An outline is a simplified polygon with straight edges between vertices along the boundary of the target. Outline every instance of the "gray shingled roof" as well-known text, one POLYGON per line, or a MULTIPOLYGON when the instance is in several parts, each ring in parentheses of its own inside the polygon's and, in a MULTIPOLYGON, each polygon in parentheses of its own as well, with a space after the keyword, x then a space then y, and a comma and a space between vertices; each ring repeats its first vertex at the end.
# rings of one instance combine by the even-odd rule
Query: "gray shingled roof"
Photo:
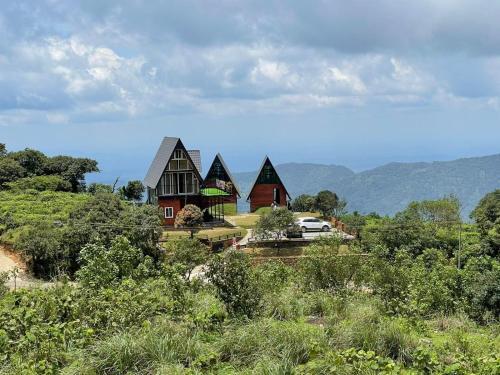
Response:
POLYGON ((281 184, 284 187, 286 195, 290 198, 291 198, 286 188, 281 179, 274 166, 267 155, 266 155, 263 160, 254 180, 252 184, 247 197, 247 201, 249 201, 251 193, 257 182, 259 176, 267 160, 269 160, 269 162, 273 168, 276 172, 278 178, 281 184))
POLYGON ((152 162, 144 180, 144 185, 152 189, 156 188, 156 186, 176 146, 180 139, 172 137, 165 137, 162 142, 152 162))
POLYGON ((198 170, 198 171, 201 175, 202 171, 201 159, 200 150, 189 150, 187 151, 193 163, 198 170))
POLYGON ((239 197, 240 196, 241 198, 241 194, 238 186, 230 171, 220 153, 217 153, 216 157, 219 159, 221 163, 233 185, 239 197))
MULTIPOLYGON (((171 157, 173 152, 179 143, 185 150, 185 148, 179 138, 171 137, 165 137, 162 142, 151 164, 146 176, 143 181, 145 186, 155 189, 157 185, 171 157)), ((193 150, 187 151, 189 158, 196 168, 197 176, 202 182, 201 171, 201 159, 199 150, 193 150)))

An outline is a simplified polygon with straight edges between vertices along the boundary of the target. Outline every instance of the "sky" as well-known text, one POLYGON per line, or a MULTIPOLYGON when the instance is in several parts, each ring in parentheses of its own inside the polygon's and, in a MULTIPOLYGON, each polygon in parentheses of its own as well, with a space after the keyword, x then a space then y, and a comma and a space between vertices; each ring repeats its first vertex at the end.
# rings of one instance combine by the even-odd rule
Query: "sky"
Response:
POLYGON ((274 163, 303 162, 344 165, 358 171, 393 162, 446 160, 500 153, 500 2, 488 0, 433 0, 406 1, 380 0, 283 1, 189 0, 171 1, 109 0, 61 1, 55 0, 3 1, 0 9, 0 140, 10 151, 32 147, 51 155, 68 154, 98 159, 102 173, 92 179, 110 183, 115 178, 142 179, 164 135, 181 137, 187 148, 201 149, 205 172, 216 152, 221 152, 232 171, 251 171, 257 169, 266 153, 274 163))

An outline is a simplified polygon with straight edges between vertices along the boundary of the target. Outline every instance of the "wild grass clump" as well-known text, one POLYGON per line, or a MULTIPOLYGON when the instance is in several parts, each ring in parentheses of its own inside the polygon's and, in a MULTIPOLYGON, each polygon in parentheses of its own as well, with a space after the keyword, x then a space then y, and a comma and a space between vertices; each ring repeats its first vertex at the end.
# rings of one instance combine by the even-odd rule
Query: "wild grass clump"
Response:
POLYGON ((381 308, 377 302, 360 301, 350 302, 343 315, 332 316, 327 327, 330 345, 337 350, 342 350, 353 348, 359 350, 372 351, 383 357, 388 357, 406 363, 410 363, 413 350, 418 346, 418 342, 416 334, 412 329, 408 321, 402 318, 393 318, 385 317, 381 312, 381 308))
POLYGON ((246 325, 229 330, 224 336, 221 347, 221 360, 237 367, 250 367, 260 363, 261 367, 264 362, 269 361, 273 362, 277 361, 281 363, 282 368, 290 370, 295 365, 306 362, 312 357, 316 355, 321 348, 325 348, 327 343, 323 330, 315 326, 305 323, 275 321, 270 318, 257 321, 253 321, 246 325))
POLYGON ((220 328, 223 322, 227 319, 228 315, 224 303, 208 290, 204 290, 197 293, 188 293, 186 297, 186 307, 187 313, 185 319, 192 322, 199 328, 207 330, 212 330, 220 328))
POLYGON ((263 304, 263 315, 278 320, 298 320, 305 315, 304 314, 307 308, 306 301, 298 288, 292 286, 277 292, 269 293, 264 297, 263 304))
POLYGON ((159 369, 203 366, 205 361, 209 362, 213 356, 210 348, 200 338, 199 332, 191 329, 188 325, 179 324, 163 319, 159 319, 150 324, 146 324, 142 327, 124 333, 120 333, 98 342, 83 354, 82 357, 65 370, 64 374, 95 374, 118 375, 130 373, 143 374, 159 373, 159 369))

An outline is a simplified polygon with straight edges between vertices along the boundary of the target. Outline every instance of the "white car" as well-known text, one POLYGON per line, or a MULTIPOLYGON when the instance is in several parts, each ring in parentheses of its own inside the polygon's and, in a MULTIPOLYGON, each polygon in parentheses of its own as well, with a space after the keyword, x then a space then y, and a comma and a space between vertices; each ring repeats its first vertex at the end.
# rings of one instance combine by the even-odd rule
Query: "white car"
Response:
POLYGON ((322 220, 317 218, 311 217, 303 217, 305 218, 301 218, 296 221, 296 225, 298 225, 301 229, 303 233, 310 231, 317 230, 326 232, 331 230, 333 228, 332 227, 331 223, 322 220))

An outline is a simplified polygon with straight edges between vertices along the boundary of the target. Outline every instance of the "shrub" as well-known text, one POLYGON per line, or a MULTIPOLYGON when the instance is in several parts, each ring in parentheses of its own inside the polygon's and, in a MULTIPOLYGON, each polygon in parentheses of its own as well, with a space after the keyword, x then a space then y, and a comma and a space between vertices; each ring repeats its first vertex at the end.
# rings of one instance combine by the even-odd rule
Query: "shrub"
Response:
POLYGON ((291 211, 284 207, 273 209, 270 213, 262 215, 259 219, 256 225, 255 231, 257 236, 264 238, 268 238, 270 236, 280 239, 289 226, 293 225, 295 218, 291 211))
POLYGON ((175 220, 175 227, 193 227, 201 225, 203 221, 203 215, 199 207, 195 205, 189 204, 182 209, 177 213, 175 220))
POLYGON ((31 273, 38 277, 46 279, 64 274, 67 270, 69 266, 65 252, 62 246, 62 232, 60 228, 56 228, 53 224, 45 222, 39 222, 37 224, 24 228, 15 244, 15 249, 21 252, 31 273))
POLYGON ((223 254, 214 256, 208 264, 208 269, 206 274, 209 280, 215 287, 219 298, 224 302, 229 313, 233 315, 243 315, 249 317, 254 316, 257 312, 261 298, 261 291, 257 283, 251 267, 250 261, 247 255, 233 250, 229 250, 223 254))
POLYGON ((95 288, 108 287, 122 279, 137 276, 135 272, 144 258, 142 252, 131 245, 127 238, 118 235, 113 241, 109 249, 100 244, 88 244, 80 251, 80 261, 82 266, 76 273, 77 278, 84 287, 95 288))
POLYGON ((340 255, 338 254, 340 242, 339 238, 334 237, 327 239, 323 239, 307 247, 305 252, 307 256, 300 260, 299 266, 303 277, 306 290, 324 290, 346 292, 348 288, 352 284, 356 285, 359 277, 362 263, 361 257, 355 253, 340 255))
POLYGON ((220 324, 226 320, 227 316, 227 311, 223 302, 211 293, 206 291, 199 291, 201 292, 188 294, 186 298, 187 314, 187 319, 193 322, 197 327, 208 330, 212 330, 220 327, 220 324))
POLYGON ((195 267, 205 262, 208 258, 209 248, 196 239, 183 238, 181 239, 167 242, 165 246, 167 254, 167 259, 169 264, 178 266, 183 278, 189 280, 192 272, 195 267))

